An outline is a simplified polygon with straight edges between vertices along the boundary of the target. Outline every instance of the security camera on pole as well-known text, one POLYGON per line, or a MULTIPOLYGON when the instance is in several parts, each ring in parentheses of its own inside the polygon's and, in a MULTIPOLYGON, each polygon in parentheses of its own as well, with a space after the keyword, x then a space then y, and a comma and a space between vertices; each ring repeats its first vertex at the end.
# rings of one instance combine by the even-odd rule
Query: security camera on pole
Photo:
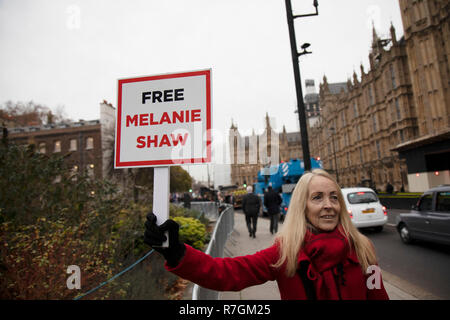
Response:
POLYGON ((286 6, 287 19, 289 31, 294 72, 297 101, 297 110, 299 117, 300 129, 302 145, 304 166, 306 172, 311 170, 311 164, 306 120, 305 109, 301 84, 301 81, 298 57, 302 55, 312 53, 306 50, 310 45, 309 43, 305 43, 300 47, 304 50, 298 54, 295 35, 294 22, 295 18, 305 17, 318 15, 318 1, 314 0, 313 2, 316 12, 311 14, 297 15, 294 16, 292 13, 291 0, 285 0, 286 6))

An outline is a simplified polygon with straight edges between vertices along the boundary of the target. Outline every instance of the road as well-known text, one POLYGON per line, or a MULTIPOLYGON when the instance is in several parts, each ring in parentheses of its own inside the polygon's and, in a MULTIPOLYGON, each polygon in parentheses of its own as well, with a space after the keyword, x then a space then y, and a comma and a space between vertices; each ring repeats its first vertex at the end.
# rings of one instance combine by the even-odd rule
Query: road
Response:
POLYGON ((419 242, 409 245, 403 244, 394 226, 395 217, 401 210, 390 210, 388 213, 388 223, 380 234, 370 230, 362 230, 362 233, 369 237, 375 246, 379 262, 380 267, 384 270, 442 299, 450 299, 450 246, 446 246, 432 243, 419 242))

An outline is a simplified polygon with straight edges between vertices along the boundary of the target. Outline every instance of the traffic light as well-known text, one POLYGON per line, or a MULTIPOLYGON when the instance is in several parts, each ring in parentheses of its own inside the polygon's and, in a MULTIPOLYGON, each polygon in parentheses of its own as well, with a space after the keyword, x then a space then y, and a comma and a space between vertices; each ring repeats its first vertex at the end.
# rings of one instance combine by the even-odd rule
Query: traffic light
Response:
POLYGON ((244 181, 243 187, 247 187, 246 181, 244 181))

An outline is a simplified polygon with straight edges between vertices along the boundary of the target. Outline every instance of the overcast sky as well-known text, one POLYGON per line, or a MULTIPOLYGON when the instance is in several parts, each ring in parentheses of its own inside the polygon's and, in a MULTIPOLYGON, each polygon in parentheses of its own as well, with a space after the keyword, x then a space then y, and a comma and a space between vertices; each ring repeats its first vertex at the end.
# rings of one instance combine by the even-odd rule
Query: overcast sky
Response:
MULTIPOLYGON (((266 111, 272 117, 278 130, 285 124, 287 131, 297 131, 296 98, 285 5, 283 0, 83 0, 76 1, 55 0, 0 0, 0 105, 9 100, 26 102, 31 100, 54 109, 63 104, 67 116, 75 120, 99 119, 99 103, 104 99, 117 106, 117 79, 212 68, 213 128, 226 133, 233 119, 242 133, 259 132, 263 129, 266 111)), ((303 85, 305 79, 314 79, 317 91, 325 74, 329 82, 345 82, 355 71, 360 79, 360 63, 368 70, 368 58, 372 37, 372 24, 382 38, 388 37, 391 21, 396 29, 398 40, 403 34, 399 5, 397 0, 319 0, 319 16, 297 19, 295 25, 297 44, 310 43, 312 54, 300 57, 300 66, 303 85)), ((313 13, 312 0, 291 0, 294 14, 313 13)))

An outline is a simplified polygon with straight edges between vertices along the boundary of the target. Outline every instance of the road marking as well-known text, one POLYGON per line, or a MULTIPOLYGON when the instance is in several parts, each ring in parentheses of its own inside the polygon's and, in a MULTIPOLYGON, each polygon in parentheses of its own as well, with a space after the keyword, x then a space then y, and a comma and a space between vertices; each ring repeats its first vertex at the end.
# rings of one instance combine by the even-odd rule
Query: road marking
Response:
POLYGON ((386 223, 386 225, 392 227, 396 227, 396 224, 388 223, 386 223))

